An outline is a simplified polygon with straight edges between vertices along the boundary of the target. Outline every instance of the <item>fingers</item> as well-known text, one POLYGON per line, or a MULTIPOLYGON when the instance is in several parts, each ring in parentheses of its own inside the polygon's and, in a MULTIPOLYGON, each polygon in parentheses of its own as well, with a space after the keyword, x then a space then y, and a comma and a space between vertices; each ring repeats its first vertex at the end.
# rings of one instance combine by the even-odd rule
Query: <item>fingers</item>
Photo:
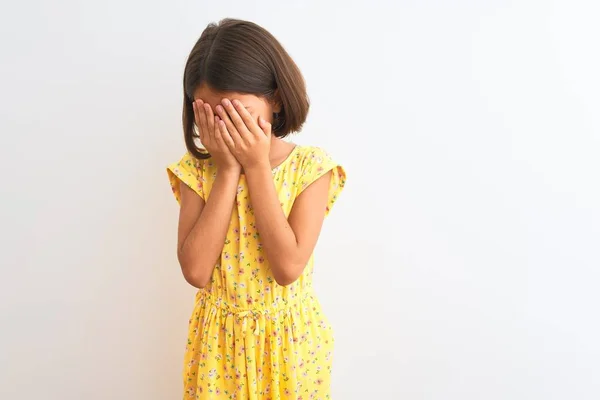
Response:
POLYGON ((264 134, 269 138, 271 137, 272 129, 271 123, 267 122, 266 120, 261 117, 259 117, 258 123, 264 134))
MULTIPOLYGON (((215 142, 214 142, 217 147, 222 150, 226 150, 227 146, 223 137, 222 133, 219 128, 218 121, 214 121, 218 124, 215 127, 214 134, 213 132, 215 142)), ((214 116, 215 120, 219 117, 218 116, 214 116)))
POLYGON ((203 101, 199 99, 193 102, 193 104, 195 123, 199 132, 199 136, 202 143, 205 144, 207 139, 206 132, 207 134, 206 128, 203 128, 203 124, 202 120, 205 114, 202 111, 203 101))
MULTIPOLYGON (((233 124, 243 139, 248 139, 248 136, 253 135, 250 129, 248 128, 252 126, 252 117, 248 121, 248 126, 246 123, 237 110, 237 109, 229 99, 223 99, 222 104, 231 120, 233 124)), ((247 112, 247 111, 243 106, 237 99, 232 102, 240 104, 237 107, 247 112)))
POLYGON ((234 110, 233 112, 238 114, 245 127, 252 133, 256 134, 260 132, 256 129, 256 121, 247 109, 243 105, 239 100, 232 100, 234 110))
POLYGON ((206 131, 209 136, 210 134, 211 139, 215 141, 214 126, 214 114, 212 110, 212 109, 208 103, 204 103, 204 112, 206 123, 207 131, 206 131))
POLYGON ((240 134, 236 128, 235 124, 232 121, 230 117, 223 107, 224 106, 218 105, 216 108, 222 124, 224 124, 224 127, 229 134, 229 135, 236 144, 241 144, 242 140, 240 134))
POLYGON ((236 146, 234 141, 232 137, 227 130, 225 123, 217 116, 215 116, 216 132, 230 150, 232 153, 236 146))

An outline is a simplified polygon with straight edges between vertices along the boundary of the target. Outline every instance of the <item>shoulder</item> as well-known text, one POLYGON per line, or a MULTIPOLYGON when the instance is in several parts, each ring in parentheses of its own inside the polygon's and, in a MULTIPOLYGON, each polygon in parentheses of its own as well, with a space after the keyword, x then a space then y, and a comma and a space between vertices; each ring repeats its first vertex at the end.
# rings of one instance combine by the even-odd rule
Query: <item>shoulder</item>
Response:
POLYGON ((203 198, 205 198, 205 193, 208 188, 206 187, 209 182, 211 175, 211 170, 215 168, 211 159, 197 159, 187 151, 179 160, 168 165, 167 170, 169 180, 173 191, 177 200, 180 201, 181 196, 180 191, 180 184, 182 183, 188 186, 203 198))
POLYGON ((320 174, 327 171, 341 166, 333 157, 330 152, 321 147, 313 146, 301 146, 298 152, 298 164, 299 170, 303 175, 320 174))
POLYGON ((192 174, 198 176, 200 176, 214 168, 212 159, 199 159, 195 157, 190 153, 186 152, 179 160, 172 163, 168 166, 168 170, 174 174, 178 176, 182 174, 192 174))
POLYGON ((330 153, 321 147, 311 146, 301 146, 298 150, 297 170, 298 176, 297 182, 299 186, 300 192, 322 176, 332 171, 332 184, 343 187, 345 183, 346 175, 344 168, 332 157, 330 153))
POLYGON ((328 184, 328 202, 324 215, 328 215, 333 205, 338 198, 346 183, 346 173, 342 165, 335 161, 328 151, 320 147, 312 146, 298 146, 296 150, 293 171, 294 179, 295 194, 294 198, 298 198, 305 190, 322 177, 330 173, 330 178, 328 184))
POLYGON ((317 168, 320 166, 325 166, 329 164, 335 164, 334 160, 330 153, 323 148, 314 146, 298 146, 297 156, 300 169, 306 171, 306 169, 317 168))
POLYGON ((329 156, 330 154, 327 150, 323 148, 318 146, 298 145, 297 144, 298 151, 303 157, 307 157, 311 158, 314 157, 318 157, 329 156))

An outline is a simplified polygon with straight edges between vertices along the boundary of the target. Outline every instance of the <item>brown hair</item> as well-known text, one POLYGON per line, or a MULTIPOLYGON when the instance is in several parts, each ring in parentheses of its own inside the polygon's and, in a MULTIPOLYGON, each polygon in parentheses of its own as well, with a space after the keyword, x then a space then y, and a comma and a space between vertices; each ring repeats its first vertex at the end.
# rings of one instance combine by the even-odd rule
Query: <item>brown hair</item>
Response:
POLYGON ((184 95, 183 111, 182 115, 185 143, 188 150, 194 157, 202 159, 211 157, 206 151, 195 144, 199 136, 195 129, 193 106, 193 94, 200 85, 204 84, 219 92, 236 92, 255 95, 281 105, 281 111, 274 116, 272 127, 273 135, 282 138, 300 130, 306 119, 310 107, 303 76, 295 63, 277 39, 263 28, 252 22, 228 18, 221 20, 218 24, 212 23, 207 26, 191 51, 185 66, 183 81, 184 95))

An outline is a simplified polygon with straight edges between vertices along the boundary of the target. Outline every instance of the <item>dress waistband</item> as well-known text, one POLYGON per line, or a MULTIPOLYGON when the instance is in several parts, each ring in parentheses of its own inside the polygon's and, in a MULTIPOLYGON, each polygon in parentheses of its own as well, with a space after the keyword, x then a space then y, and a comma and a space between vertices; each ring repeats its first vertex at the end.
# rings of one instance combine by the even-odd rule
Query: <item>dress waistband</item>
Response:
MULTIPOLYGON (((214 308, 215 311, 220 310, 225 316, 225 329, 229 332, 233 331, 234 320, 242 322, 242 330, 244 337, 248 331, 248 320, 254 321, 254 329, 251 329, 255 336, 260 336, 260 326, 259 321, 261 316, 268 318, 275 317, 278 313, 285 312, 307 300, 313 298, 314 293, 311 289, 305 290, 299 294, 288 299, 283 299, 278 302, 273 302, 270 307, 260 308, 244 308, 224 302, 221 297, 209 293, 204 290, 199 290, 196 296, 196 305, 203 304, 214 308)), ((229 342, 229 335, 226 335, 226 341, 229 342)))
POLYGON ((299 294, 289 298, 273 302, 270 306, 247 308, 225 302, 221 297, 210 293, 204 290, 199 290, 196 295, 196 303, 204 303, 213 306, 230 314, 241 316, 248 315, 262 315, 275 314, 279 312, 288 310, 293 307, 314 296, 312 289, 306 289, 299 294))

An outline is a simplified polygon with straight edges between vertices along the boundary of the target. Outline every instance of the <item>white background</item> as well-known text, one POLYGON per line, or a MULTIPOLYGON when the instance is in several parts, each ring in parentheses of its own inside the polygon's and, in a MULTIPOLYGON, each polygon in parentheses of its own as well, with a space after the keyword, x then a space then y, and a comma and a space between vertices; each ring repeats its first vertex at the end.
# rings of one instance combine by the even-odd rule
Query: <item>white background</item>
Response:
POLYGON ((174 252, 177 211, 163 168, 184 153, 180 121, 182 69, 188 53, 207 23, 228 16, 253 20, 271 31, 286 47, 304 72, 312 102, 309 121, 295 142, 323 146, 348 168, 348 185, 327 222, 317 252, 317 286, 326 311, 335 327, 337 341, 333 394, 334 400, 393 399, 413 400, 600 399, 598 283, 600 279, 600 110, 599 7, 592 1, 419 0, 386 2, 248 1, 39 1, 3 2, 0 10, 1 106, 0 398, 8 400, 133 399, 160 400, 181 398, 181 368, 187 324, 194 293, 181 276, 174 252))

